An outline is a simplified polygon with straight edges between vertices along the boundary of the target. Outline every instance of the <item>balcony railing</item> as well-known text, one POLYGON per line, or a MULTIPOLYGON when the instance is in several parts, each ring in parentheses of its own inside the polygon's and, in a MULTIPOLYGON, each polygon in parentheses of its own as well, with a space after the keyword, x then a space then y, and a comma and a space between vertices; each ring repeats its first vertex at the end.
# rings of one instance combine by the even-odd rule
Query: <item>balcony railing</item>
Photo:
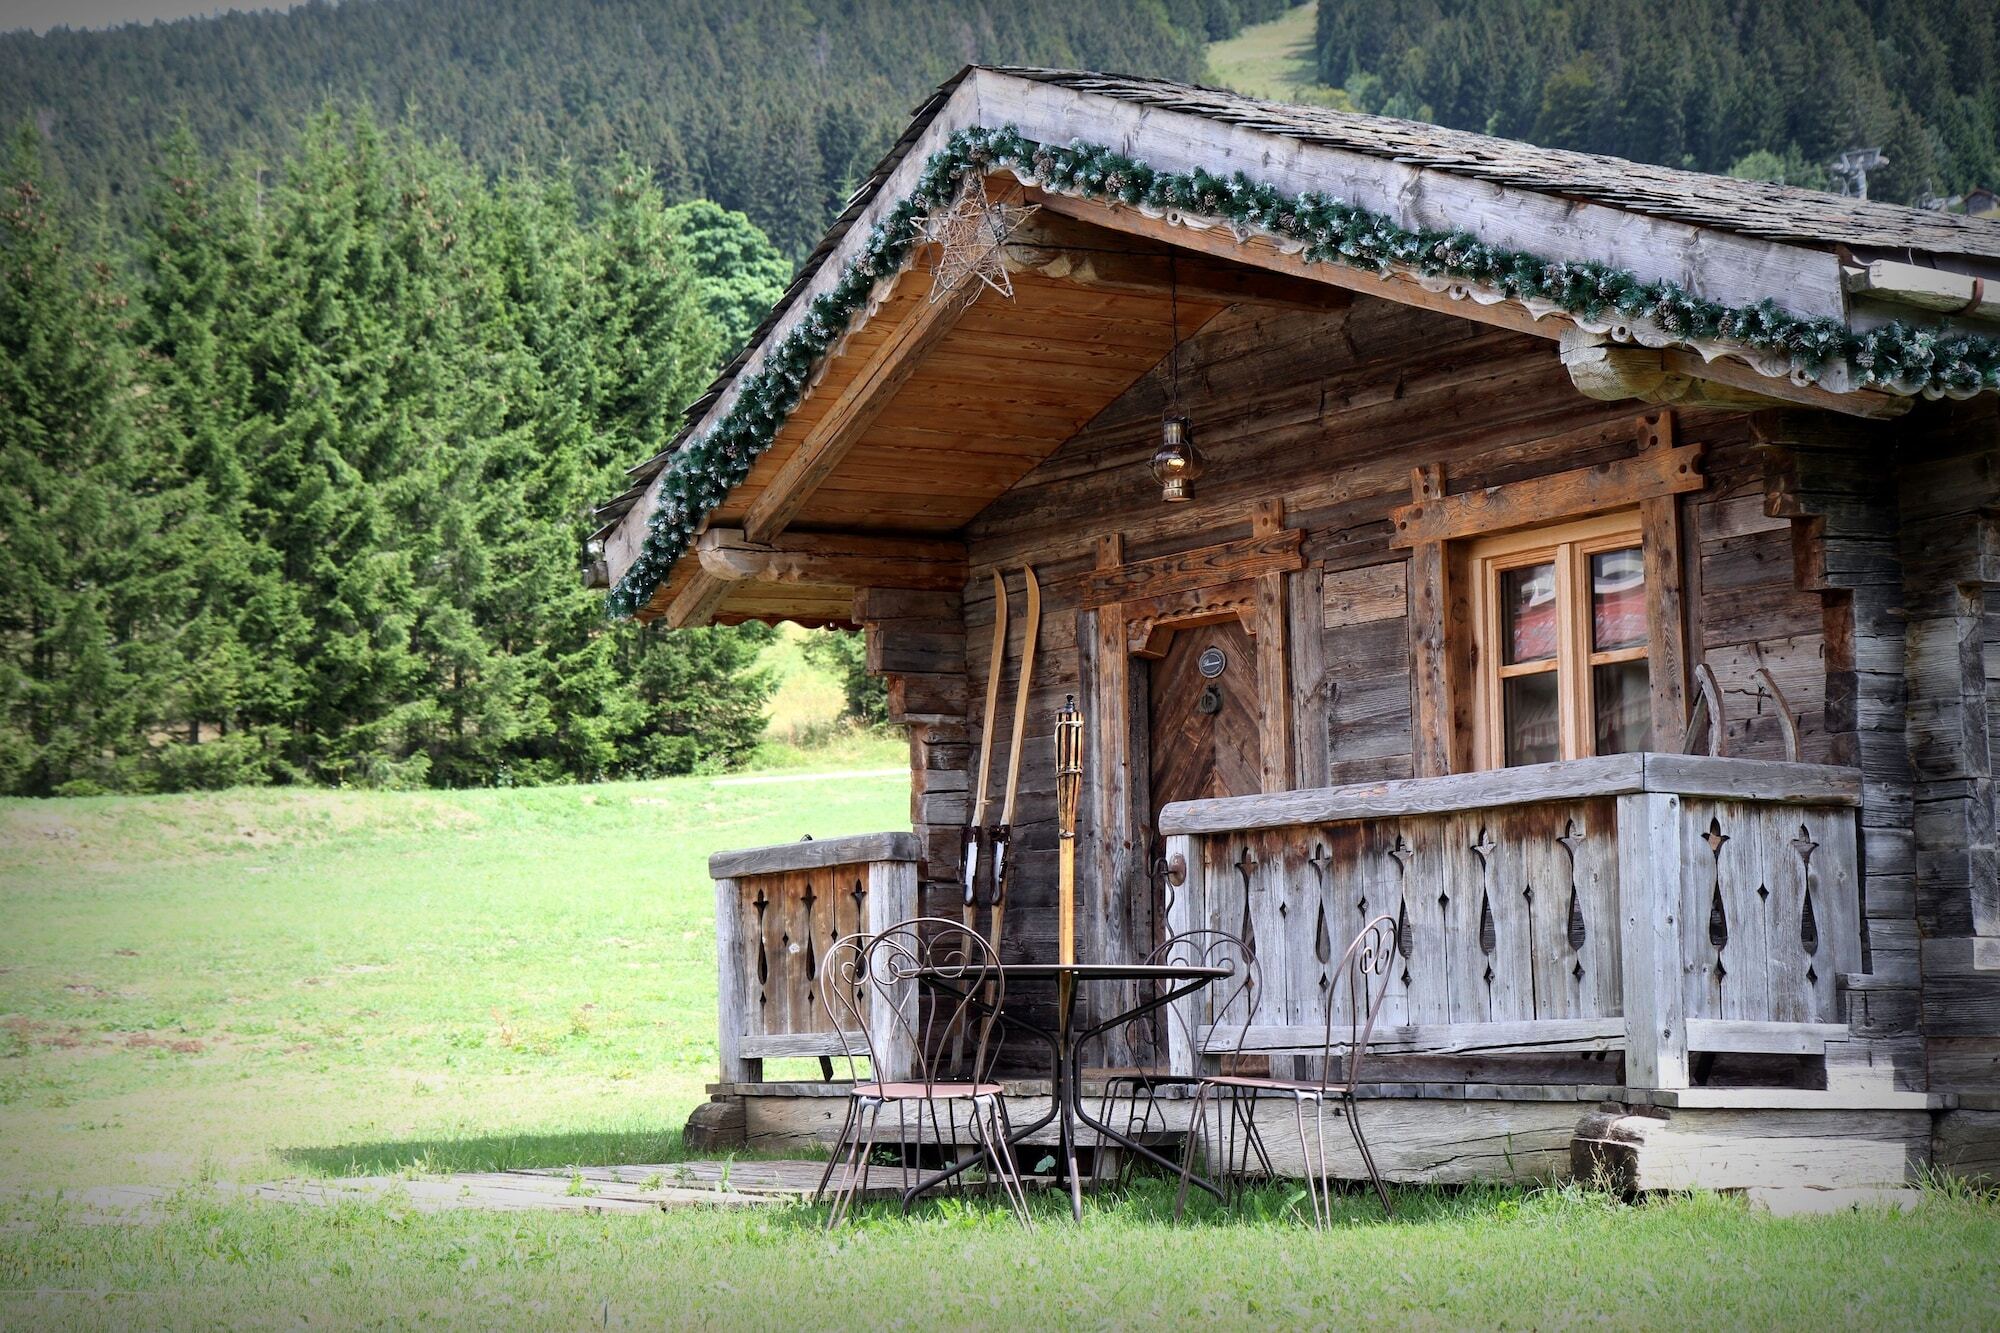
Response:
MULTIPOLYGON (((1690 1052, 1816 1054, 1843 1037, 1836 986, 1862 964, 1855 829, 1860 775, 1845 768, 1647 753, 1572 761, 1491 772, 1175 804, 1162 813, 1170 870, 1169 929, 1220 928, 1247 938, 1264 982, 1246 1046, 1270 1051, 1315 1049, 1323 1036, 1324 994, 1333 987, 1328 971, 1360 924, 1383 911, 1397 919, 1395 970, 1373 1049, 1381 1052, 1436 1055, 1622 1050, 1630 1087, 1686 1088, 1690 1052)), ((1208 1050, 1236 1047, 1238 1032, 1212 1033, 1197 1017, 1190 1030, 1208 1050)), ((1197 1055, 1184 1038, 1170 1056, 1178 1069, 1193 1071, 1197 1055)))
MULTIPOLYGON (((830 1058, 848 1054, 817 994, 819 963, 836 940, 859 931, 878 932, 917 913, 919 845, 913 833, 871 834, 718 853, 708 862, 715 889, 719 983, 719 1042, 723 1082, 761 1082, 763 1060, 784 1057, 830 1058)), ((884 1010, 869 1017, 889 1077, 899 1076, 907 1061, 905 1030, 884 1010)))

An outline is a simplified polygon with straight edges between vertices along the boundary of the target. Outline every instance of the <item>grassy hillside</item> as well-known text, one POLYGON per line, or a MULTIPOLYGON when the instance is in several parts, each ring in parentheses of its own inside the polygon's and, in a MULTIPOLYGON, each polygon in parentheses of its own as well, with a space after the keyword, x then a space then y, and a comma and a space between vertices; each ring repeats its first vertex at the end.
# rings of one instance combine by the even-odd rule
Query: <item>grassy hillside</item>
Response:
POLYGON ((1245 27, 1234 37, 1208 45, 1207 58, 1211 79, 1220 86, 1253 96, 1284 102, 1331 105, 1351 109, 1348 98, 1340 89, 1327 87, 1318 81, 1318 55, 1315 38, 1316 7, 1310 2, 1296 5, 1274 20, 1245 27))

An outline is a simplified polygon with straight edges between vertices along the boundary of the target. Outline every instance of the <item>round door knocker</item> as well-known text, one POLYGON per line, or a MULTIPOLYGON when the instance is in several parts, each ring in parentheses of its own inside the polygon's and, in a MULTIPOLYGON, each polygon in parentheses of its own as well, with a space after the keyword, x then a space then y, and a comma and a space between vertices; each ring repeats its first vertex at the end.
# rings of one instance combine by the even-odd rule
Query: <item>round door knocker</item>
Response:
POLYGON ((1197 707, 1200 714, 1213 715, 1220 711, 1221 703, 1221 696, 1219 687, 1214 684, 1210 684, 1204 688, 1198 700, 1197 707))
POLYGON ((1227 657, 1219 647, 1210 646, 1201 653, 1197 664, 1200 674, 1205 678, 1213 680, 1221 675, 1227 667, 1227 657))

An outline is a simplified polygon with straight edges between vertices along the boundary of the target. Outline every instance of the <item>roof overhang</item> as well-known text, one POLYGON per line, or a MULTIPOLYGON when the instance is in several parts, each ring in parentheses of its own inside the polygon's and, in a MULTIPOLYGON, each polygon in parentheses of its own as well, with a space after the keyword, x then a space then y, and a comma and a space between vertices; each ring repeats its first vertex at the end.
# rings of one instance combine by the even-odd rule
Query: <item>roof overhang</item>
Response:
MULTIPOLYGON (((1310 262, 1297 238, 1246 229, 1198 211, 1148 209, 1045 186, 1019 164, 995 163, 990 179, 1045 210, 1033 234, 1010 250, 1015 300, 934 301, 922 248, 899 273, 884 274, 744 479, 707 512, 706 524, 636 611, 676 626, 753 618, 843 624, 859 587, 928 587, 963 564, 951 536, 1155 364, 1171 344, 1233 304, 1266 301, 1313 305, 1360 293, 1558 341, 1580 389, 1599 397, 1696 395, 1682 401, 1785 401, 1861 416, 1894 415, 1910 398, 1857 384, 1845 362, 1801 375, 1789 358, 1720 340, 1704 343, 1611 311, 1599 318, 1405 266, 1310 262), (1165 296, 1159 260, 1171 252, 1178 303, 1165 296)), ((964 130, 1009 128, 1042 145, 1101 144, 1161 172, 1238 173, 1290 196, 1311 191, 1343 200, 1412 232, 1468 232, 1484 245, 1601 266, 1737 308, 1775 300, 1792 316, 1865 326, 1857 317, 1858 267, 1875 274, 1874 299, 1896 274, 1867 268, 1839 243, 1811 245, 1509 183, 1438 162, 1398 160, 1246 117, 1197 106, 1178 109, 1016 72, 973 67, 939 91, 853 202, 748 349, 695 409, 676 448, 722 424, 747 384, 844 277, 919 184, 930 159, 964 130)), ((615 581, 640 558, 673 449, 634 469, 635 485, 602 511, 605 563, 615 581)), ((1970 272, 1928 282, 1954 292, 1970 272)))

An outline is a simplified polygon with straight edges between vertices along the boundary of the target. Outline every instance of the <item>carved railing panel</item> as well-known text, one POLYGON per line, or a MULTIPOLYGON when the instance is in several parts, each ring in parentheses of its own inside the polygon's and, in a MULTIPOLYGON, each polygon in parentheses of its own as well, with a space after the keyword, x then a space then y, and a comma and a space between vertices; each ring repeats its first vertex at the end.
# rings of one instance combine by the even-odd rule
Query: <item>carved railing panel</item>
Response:
POLYGON ((1853 816, 1846 809, 1803 806, 1762 806, 1746 802, 1689 800, 1682 805, 1683 855, 1682 903, 1685 1004, 1690 1018, 1827 1024, 1836 1020, 1836 975, 1861 968, 1853 816))
POLYGON ((737 899, 747 953, 744 971, 749 984, 744 999, 744 1033, 758 1036, 833 1032, 832 1023, 818 995, 818 964, 834 941, 866 928, 867 866, 861 865, 745 877, 737 881, 737 899))
POLYGON ((1347 1020, 1330 968, 1360 924, 1379 911, 1397 920, 1397 955, 1377 1037, 1385 1050, 1418 1055, 1626 1051, 1626 1074, 1638 1087, 1686 1087, 1691 1052, 1813 1054, 1844 1038, 1836 986, 1862 967, 1856 825, 1860 776, 1846 769, 1650 753, 1573 761, 1513 770, 1185 803, 1162 812, 1162 831, 1190 868, 1177 925, 1205 924, 1245 935, 1263 969, 1264 994, 1251 1019, 1253 1046, 1273 1053, 1317 1043, 1299 1040, 1324 1021, 1326 992, 1334 991, 1336 1023, 1347 1020))
POLYGON ((1261 1026, 1308 1025, 1323 1021, 1328 990, 1335 990, 1335 1021, 1343 1021, 1347 992, 1334 988, 1331 970, 1359 927, 1380 912, 1397 918, 1398 955, 1382 1021, 1393 1025, 1616 1017, 1620 1012, 1615 807, 1609 799, 1253 831, 1204 838, 1205 924, 1244 936, 1259 961, 1264 991, 1254 1021, 1261 1026))
MULTIPOLYGON (((724 1082, 756 1081, 764 1058, 843 1055, 843 1045, 819 994, 821 964, 837 939, 859 932, 878 932, 917 913, 916 840, 908 833, 870 835, 720 853, 709 860, 715 885, 719 992, 719 1047, 724 1082)), ((894 1037, 885 1015, 869 1014, 880 1042, 894 1037)), ((902 1059, 900 1048, 884 1058, 902 1059)))

